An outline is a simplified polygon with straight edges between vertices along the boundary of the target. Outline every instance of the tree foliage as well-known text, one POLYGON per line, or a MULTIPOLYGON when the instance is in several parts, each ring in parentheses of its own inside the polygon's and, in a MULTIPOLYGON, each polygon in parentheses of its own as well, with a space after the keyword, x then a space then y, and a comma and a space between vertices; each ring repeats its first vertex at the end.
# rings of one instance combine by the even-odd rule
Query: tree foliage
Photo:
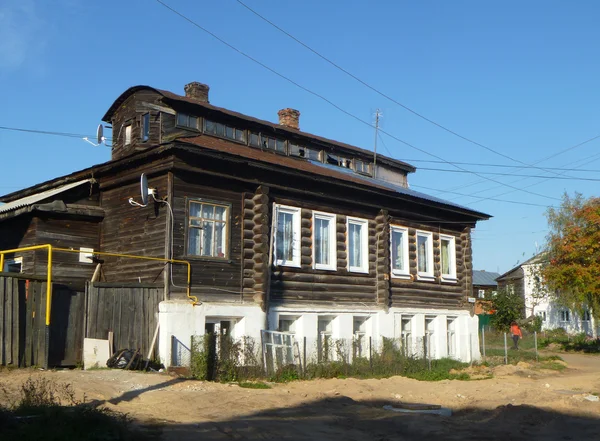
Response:
POLYGON ((492 326, 499 331, 508 331, 510 327, 511 322, 521 319, 524 308, 524 301, 521 295, 501 288, 492 299, 488 308, 492 313, 490 320, 492 326))
POLYGON ((600 311, 600 198, 584 199, 579 193, 572 197, 565 194, 561 206, 557 208, 550 208, 547 212, 547 216, 549 227, 548 241, 547 245, 549 262, 543 269, 543 275, 548 286, 556 292, 557 299, 562 303, 569 306, 573 305, 579 309, 589 308, 596 317, 600 311))

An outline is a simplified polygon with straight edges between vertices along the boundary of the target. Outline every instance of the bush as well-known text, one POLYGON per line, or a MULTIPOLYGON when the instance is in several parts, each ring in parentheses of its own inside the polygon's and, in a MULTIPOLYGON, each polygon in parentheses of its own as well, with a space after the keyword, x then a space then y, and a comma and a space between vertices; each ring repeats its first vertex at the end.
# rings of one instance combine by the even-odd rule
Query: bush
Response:
POLYGON ((19 397, 12 401, 5 389, 4 393, 7 399, 1 401, 9 404, 0 404, 0 424, 3 441, 44 440, 54 441, 75 440, 89 441, 104 440, 138 440, 149 439, 152 435, 147 433, 143 434, 131 428, 131 422, 125 415, 102 408, 93 408, 75 399, 75 394, 70 384, 56 383, 43 378, 39 379, 30 378, 21 385, 19 397))
POLYGON ((503 289, 498 291, 491 301, 490 309, 494 311, 490 320, 492 326, 499 331, 508 331, 510 327, 511 322, 519 320, 522 316, 524 308, 524 300, 520 295, 513 293, 509 293, 507 290, 503 289))

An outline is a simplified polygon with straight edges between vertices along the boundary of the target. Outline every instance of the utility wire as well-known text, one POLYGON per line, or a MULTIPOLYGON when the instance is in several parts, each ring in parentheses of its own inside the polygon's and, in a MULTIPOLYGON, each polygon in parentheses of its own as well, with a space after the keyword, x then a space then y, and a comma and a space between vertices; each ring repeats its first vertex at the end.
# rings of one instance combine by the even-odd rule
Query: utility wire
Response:
POLYGON ((12 127, 0 126, 0 130, 4 130, 22 132, 49 135, 76 138, 82 139, 83 138, 90 138, 94 139, 96 135, 88 135, 78 134, 63 132, 45 131, 41 130, 28 129, 12 127))
MULTIPOLYGON (((372 124, 349 112, 322 95, 311 90, 277 71, 248 54, 237 48, 223 39, 165 3, 161 0, 154 0, 158 3, 194 26, 213 37, 215 39, 239 54, 257 64, 277 76, 310 94, 322 100, 341 112, 361 123, 371 128, 375 128, 372 124)), ((455 165, 453 166, 459 169, 471 173, 483 179, 520 191, 540 197, 556 200, 561 199, 521 189, 494 179, 479 174, 475 172, 469 171, 459 166, 455 165)), ((418 147, 391 134, 381 129, 379 131, 401 143, 416 150, 452 165, 452 164, 443 158, 418 147)))
MULTIPOLYGON (((588 181, 599 182, 600 178, 569 177, 561 176, 534 175, 529 175, 510 173, 488 172, 481 172, 481 171, 477 173, 484 175, 504 176, 525 177, 526 179, 533 178, 543 179, 550 180, 565 180, 588 181)), ((435 171, 455 173, 473 173, 470 171, 466 172, 461 170, 453 170, 436 168, 420 167, 419 170, 435 171)))
MULTIPOLYGON (((452 164, 472 166, 486 167, 505 168, 516 168, 521 169, 524 167, 513 165, 496 164, 488 163, 481 163, 463 162, 451 161, 452 164)), ((538 167, 533 166, 528 168, 543 170, 567 171, 570 172, 581 172, 600 173, 600 169, 587 169, 571 168, 551 167, 547 167, 543 169, 538 167)), ((443 161, 432 160, 414 159, 406 159, 402 158, 401 161, 409 163, 416 163, 420 162, 425 163, 432 163, 443 164, 443 161)), ((418 169, 420 170, 423 168, 419 167, 418 169)))
POLYGON ((497 155, 526 166, 531 165, 500 152, 494 149, 460 134, 429 118, 407 106, 363 80, 349 71, 323 55, 313 48, 285 30, 250 7, 240 0, 235 0, 242 6, 255 15, 281 32, 323 60, 361 84, 374 92, 418 117, 443 130, 461 139, 479 147, 489 151, 497 155))

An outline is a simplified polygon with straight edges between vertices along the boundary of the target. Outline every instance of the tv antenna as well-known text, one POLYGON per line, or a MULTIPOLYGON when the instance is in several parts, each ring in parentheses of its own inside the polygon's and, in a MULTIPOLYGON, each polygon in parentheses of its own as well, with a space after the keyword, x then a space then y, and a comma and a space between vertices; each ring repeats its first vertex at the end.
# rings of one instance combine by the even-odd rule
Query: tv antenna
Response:
POLYGON ((82 139, 87 142, 96 147, 101 146, 99 145, 105 144, 106 146, 106 139, 104 136, 104 129, 102 124, 99 124, 97 128, 96 135, 96 143, 92 142, 88 137, 83 137, 82 139))
POLYGON ((373 178, 376 178, 377 152, 377 141, 379 128, 379 124, 380 118, 384 117, 383 116, 380 110, 381 109, 376 109, 375 116, 375 127, 374 148, 374 153, 373 174, 373 178))

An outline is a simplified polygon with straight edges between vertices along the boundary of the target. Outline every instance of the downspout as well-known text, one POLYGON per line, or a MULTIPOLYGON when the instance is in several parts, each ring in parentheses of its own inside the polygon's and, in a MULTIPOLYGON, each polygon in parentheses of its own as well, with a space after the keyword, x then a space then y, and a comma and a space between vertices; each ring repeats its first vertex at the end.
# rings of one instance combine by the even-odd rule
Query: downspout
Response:
MULTIPOLYGON (((266 270, 266 274, 267 284, 265 291, 265 330, 269 330, 269 314, 270 298, 271 278, 273 262, 273 254, 274 244, 272 238, 274 237, 275 227, 275 203, 273 203, 271 213, 271 227, 268 233, 269 256, 268 261, 268 266, 266 270)), ((300 232, 300 240, 301 238, 301 230, 300 232)))

